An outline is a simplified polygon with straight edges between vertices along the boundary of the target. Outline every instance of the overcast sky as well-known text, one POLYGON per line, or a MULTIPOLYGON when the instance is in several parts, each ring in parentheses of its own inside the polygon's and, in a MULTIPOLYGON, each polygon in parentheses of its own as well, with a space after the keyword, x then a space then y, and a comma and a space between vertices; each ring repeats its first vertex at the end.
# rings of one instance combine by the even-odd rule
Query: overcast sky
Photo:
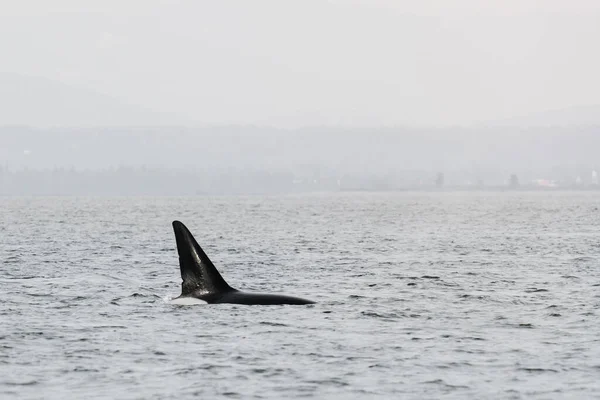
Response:
POLYGON ((362 125, 437 125, 468 124, 555 109, 600 104, 600 2, 591 0, 451 0, 427 1, 377 0, 227 1, 105 0, 92 3, 75 0, 33 1, 5 2, 0 9, 0 71, 47 78, 105 94, 130 104, 180 116, 203 124, 246 123, 286 126, 325 124, 362 125))

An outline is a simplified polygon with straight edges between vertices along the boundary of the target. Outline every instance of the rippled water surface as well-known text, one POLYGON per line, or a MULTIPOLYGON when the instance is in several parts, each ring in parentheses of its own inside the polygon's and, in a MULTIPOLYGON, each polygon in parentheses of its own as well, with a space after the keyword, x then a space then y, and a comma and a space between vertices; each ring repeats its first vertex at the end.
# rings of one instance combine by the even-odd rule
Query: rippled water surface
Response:
POLYGON ((205 398, 415 398, 600 398, 600 193, 551 193, 435 193, 349 194, 264 197, 124 198, 0 198, 0 398, 118 398, 122 399, 205 398), (179 294, 181 281, 171 223, 175 218, 185 222, 230 285, 243 290, 290 294, 315 300, 318 304, 306 306, 174 305, 167 300, 179 294))

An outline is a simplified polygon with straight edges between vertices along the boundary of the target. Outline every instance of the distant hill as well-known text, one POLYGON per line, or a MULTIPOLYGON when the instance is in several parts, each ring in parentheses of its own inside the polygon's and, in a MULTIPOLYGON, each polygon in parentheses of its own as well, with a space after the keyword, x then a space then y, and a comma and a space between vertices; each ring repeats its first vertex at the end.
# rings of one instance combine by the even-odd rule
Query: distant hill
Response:
POLYGON ((123 166, 201 171, 216 178, 222 174, 225 180, 232 178, 231 171, 264 171, 276 173, 291 173, 295 176, 338 178, 347 174, 360 177, 393 177, 412 185, 419 176, 432 182, 438 172, 444 172, 446 184, 483 181, 487 184, 501 184, 512 174, 517 174, 521 183, 537 179, 573 181, 579 176, 588 184, 593 170, 599 170, 600 126, 515 128, 508 127, 425 129, 399 128, 371 128, 349 129, 322 127, 288 130, 249 126, 125 128, 69 128, 41 129, 19 126, 0 126, 0 165, 14 170, 68 168, 98 170, 123 166))
POLYGON ((103 94, 44 78, 27 76, 13 73, 0 73, 0 126, 13 125, 24 125, 42 127, 60 126, 79 127, 108 126, 144 126, 171 125, 189 122, 178 116, 157 112, 123 102, 119 100, 103 94))
POLYGON ((556 127, 579 126, 585 126, 600 125, 600 105, 592 105, 586 106, 572 107, 541 112, 499 120, 491 121, 480 125, 493 126, 507 126, 530 127, 556 127))

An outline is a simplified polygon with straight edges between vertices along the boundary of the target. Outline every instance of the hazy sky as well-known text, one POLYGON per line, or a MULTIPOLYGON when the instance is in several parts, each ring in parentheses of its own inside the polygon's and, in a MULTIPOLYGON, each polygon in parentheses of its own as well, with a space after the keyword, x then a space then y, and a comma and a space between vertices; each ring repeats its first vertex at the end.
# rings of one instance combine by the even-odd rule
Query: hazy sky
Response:
POLYGON ((130 104, 177 115, 201 123, 247 123, 289 126, 324 124, 364 125, 401 124, 433 125, 466 124, 574 106, 600 105, 600 2, 593 0, 465 0, 413 1, 391 0, 213 1, 105 0, 92 3, 75 0, 31 1, 5 2, 0 10, 0 71, 43 77, 109 95, 130 104))

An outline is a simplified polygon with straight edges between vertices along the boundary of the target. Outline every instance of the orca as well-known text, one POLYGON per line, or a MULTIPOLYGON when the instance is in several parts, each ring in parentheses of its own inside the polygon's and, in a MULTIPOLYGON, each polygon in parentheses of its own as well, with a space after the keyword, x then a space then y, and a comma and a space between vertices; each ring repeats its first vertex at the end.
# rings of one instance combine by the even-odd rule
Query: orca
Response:
POLYGON ((182 281, 182 294, 173 301, 188 299, 199 299, 209 303, 227 303, 253 305, 280 305, 285 304, 298 305, 313 304, 313 301, 289 296, 274 294, 248 293, 240 291, 229 286, 219 273, 211 261, 199 245, 191 233, 184 224, 179 221, 173 221, 172 225, 174 230, 179 258, 182 281))

